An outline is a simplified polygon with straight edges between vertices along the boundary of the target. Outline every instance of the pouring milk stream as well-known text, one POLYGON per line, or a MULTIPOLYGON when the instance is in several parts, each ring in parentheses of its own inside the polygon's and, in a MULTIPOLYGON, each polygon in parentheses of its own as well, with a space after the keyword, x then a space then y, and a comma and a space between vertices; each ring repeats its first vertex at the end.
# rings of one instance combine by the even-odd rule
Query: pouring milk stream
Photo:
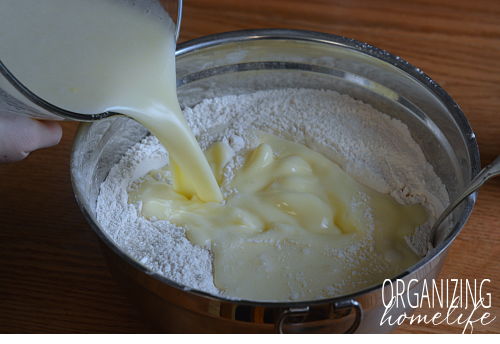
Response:
POLYGON ((12 0, 4 0, 0 6, 0 60, 18 80, 32 92, 46 101, 63 109, 80 113, 98 113, 109 111, 121 113, 133 118, 143 124, 162 142, 175 162, 174 187, 178 192, 190 197, 196 194, 203 201, 222 202, 222 196, 212 172, 199 146, 187 125, 177 101, 175 79, 175 25, 158 1, 49 0, 41 2, 12 0))

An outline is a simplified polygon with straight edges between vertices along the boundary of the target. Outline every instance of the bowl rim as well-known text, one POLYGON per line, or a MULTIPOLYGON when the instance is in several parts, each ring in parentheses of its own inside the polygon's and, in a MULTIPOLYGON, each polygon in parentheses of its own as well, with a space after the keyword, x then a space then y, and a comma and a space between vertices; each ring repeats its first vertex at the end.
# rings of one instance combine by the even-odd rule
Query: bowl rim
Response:
MULTIPOLYGON (((461 132, 468 150, 471 167, 470 174, 471 180, 479 173, 480 169, 479 149, 472 128, 460 108, 444 89, 422 71, 404 60, 386 51, 365 43, 349 38, 320 32, 290 29, 251 29, 225 32, 201 37, 186 41, 177 45, 175 54, 176 60, 192 52, 203 49, 231 43, 239 43, 257 40, 283 40, 302 41, 330 45, 352 50, 387 63, 409 75, 443 102, 454 119, 461 132)), ((324 299, 303 301, 260 301, 232 298, 226 296, 213 294, 185 286, 147 268, 121 250, 114 242, 99 226, 94 220, 88 209, 87 209, 76 196, 79 205, 87 220, 98 236, 114 253, 138 270, 152 277, 160 282, 203 298, 249 306, 270 307, 293 307, 325 305, 358 298, 383 288, 383 282, 352 293, 324 299)), ((394 282, 416 272, 439 256, 445 253, 466 222, 471 213, 477 197, 477 191, 464 200, 465 206, 457 222, 446 239, 415 264, 400 274, 390 279, 394 282)), ((76 132, 74 142, 86 132, 91 124, 82 122, 76 132)), ((75 176, 72 168, 71 174, 73 187, 76 193, 75 176)), ((76 150, 74 143, 71 153, 72 157, 76 150)))

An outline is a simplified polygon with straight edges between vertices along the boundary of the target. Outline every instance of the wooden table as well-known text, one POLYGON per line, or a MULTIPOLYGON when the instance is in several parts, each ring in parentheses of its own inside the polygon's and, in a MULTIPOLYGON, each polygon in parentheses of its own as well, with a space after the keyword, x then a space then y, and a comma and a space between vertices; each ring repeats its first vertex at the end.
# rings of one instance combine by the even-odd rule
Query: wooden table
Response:
MULTIPOLYGON (((50 332, 137 333, 154 332, 153 328, 130 306, 113 281, 102 258, 95 235, 83 217, 74 198, 69 176, 69 157, 73 136, 78 123, 63 122, 64 134, 59 146, 34 152, 23 161, 0 167, 0 332, 50 332)), ((417 66, 444 88, 459 105, 467 117, 476 135, 480 150, 482 167, 491 162, 500 152, 500 3, 496 0, 371 0, 259 0, 245 1, 223 0, 185 0, 180 41, 225 31, 255 28, 288 28, 319 31, 353 38, 386 50, 417 66)), ((492 306, 489 310, 497 319, 487 326, 475 326, 474 332, 500 332, 500 177, 482 188, 470 219, 454 243, 440 278, 447 279, 492 280, 484 287, 492 296, 492 306)), ((400 333, 418 332, 461 333, 464 325, 410 325, 408 320, 395 332, 400 333)), ((417 309, 416 314, 434 314, 437 309, 417 309)))

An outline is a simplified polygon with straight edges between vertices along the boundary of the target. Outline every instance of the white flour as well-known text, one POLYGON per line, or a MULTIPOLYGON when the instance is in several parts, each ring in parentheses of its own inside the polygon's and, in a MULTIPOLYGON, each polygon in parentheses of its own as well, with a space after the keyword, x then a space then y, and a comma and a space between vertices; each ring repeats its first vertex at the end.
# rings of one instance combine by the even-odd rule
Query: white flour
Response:
MULTIPOLYGON (((357 181, 379 192, 389 194, 401 204, 421 203, 429 212, 429 221, 416 229, 415 234, 407 239, 408 243, 420 257, 425 256, 431 245, 426 241, 431 224, 449 202, 448 195, 443 184, 425 158, 420 148, 412 138, 406 125, 379 112, 368 105, 336 92, 304 89, 286 89, 260 92, 238 96, 229 96, 203 101, 192 109, 188 108, 183 113, 202 149, 206 149, 214 142, 221 141, 229 143, 235 151, 256 146, 257 142, 244 132, 244 128, 257 128, 303 144, 321 153, 337 163, 357 181)), ((155 137, 149 136, 129 150, 118 164, 113 167, 101 188, 97 208, 98 221, 113 239, 124 251, 150 269, 188 287, 216 294, 220 293, 213 283, 212 258, 209 249, 196 246, 187 240, 183 229, 164 221, 147 220, 140 215, 142 205, 138 203, 134 205, 127 204, 127 190, 134 187, 147 172, 160 167, 168 163, 168 154, 155 137)), ((224 195, 238 191, 228 189, 227 185, 234 174, 233 170, 242 164, 236 158, 225 167, 225 178, 222 189, 224 195)))

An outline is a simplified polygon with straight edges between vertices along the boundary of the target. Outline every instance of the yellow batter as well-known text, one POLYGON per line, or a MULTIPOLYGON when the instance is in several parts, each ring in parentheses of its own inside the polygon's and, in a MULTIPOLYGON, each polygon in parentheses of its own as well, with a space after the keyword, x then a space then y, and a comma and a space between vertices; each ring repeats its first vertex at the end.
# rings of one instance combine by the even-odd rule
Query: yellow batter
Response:
MULTIPOLYGON (((243 167, 235 170, 229 187, 238 191, 226 196, 224 204, 201 202, 196 195, 185 196, 174 191, 169 182, 169 166, 150 172, 138 188, 129 192, 129 203, 143 202, 142 212, 145 217, 167 220, 186 229, 187 236, 193 243, 210 247, 214 255, 215 285, 229 296, 257 300, 306 300, 348 293, 380 282, 401 272, 418 261, 418 256, 405 244, 404 236, 413 234, 415 227, 426 222, 428 214, 421 205, 402 206, 389 196, 378 193, 360 184, 341 170, 339 166, 323 156, 300 144, 282 139, 270 134, 258 132, 260 143, 256 149, 239 151, 244 161, 243 167)), ((219 185, 224 181, 224 167, 234 154, 229 145, 219 142, 208 148, 205 154, 219 185)))

